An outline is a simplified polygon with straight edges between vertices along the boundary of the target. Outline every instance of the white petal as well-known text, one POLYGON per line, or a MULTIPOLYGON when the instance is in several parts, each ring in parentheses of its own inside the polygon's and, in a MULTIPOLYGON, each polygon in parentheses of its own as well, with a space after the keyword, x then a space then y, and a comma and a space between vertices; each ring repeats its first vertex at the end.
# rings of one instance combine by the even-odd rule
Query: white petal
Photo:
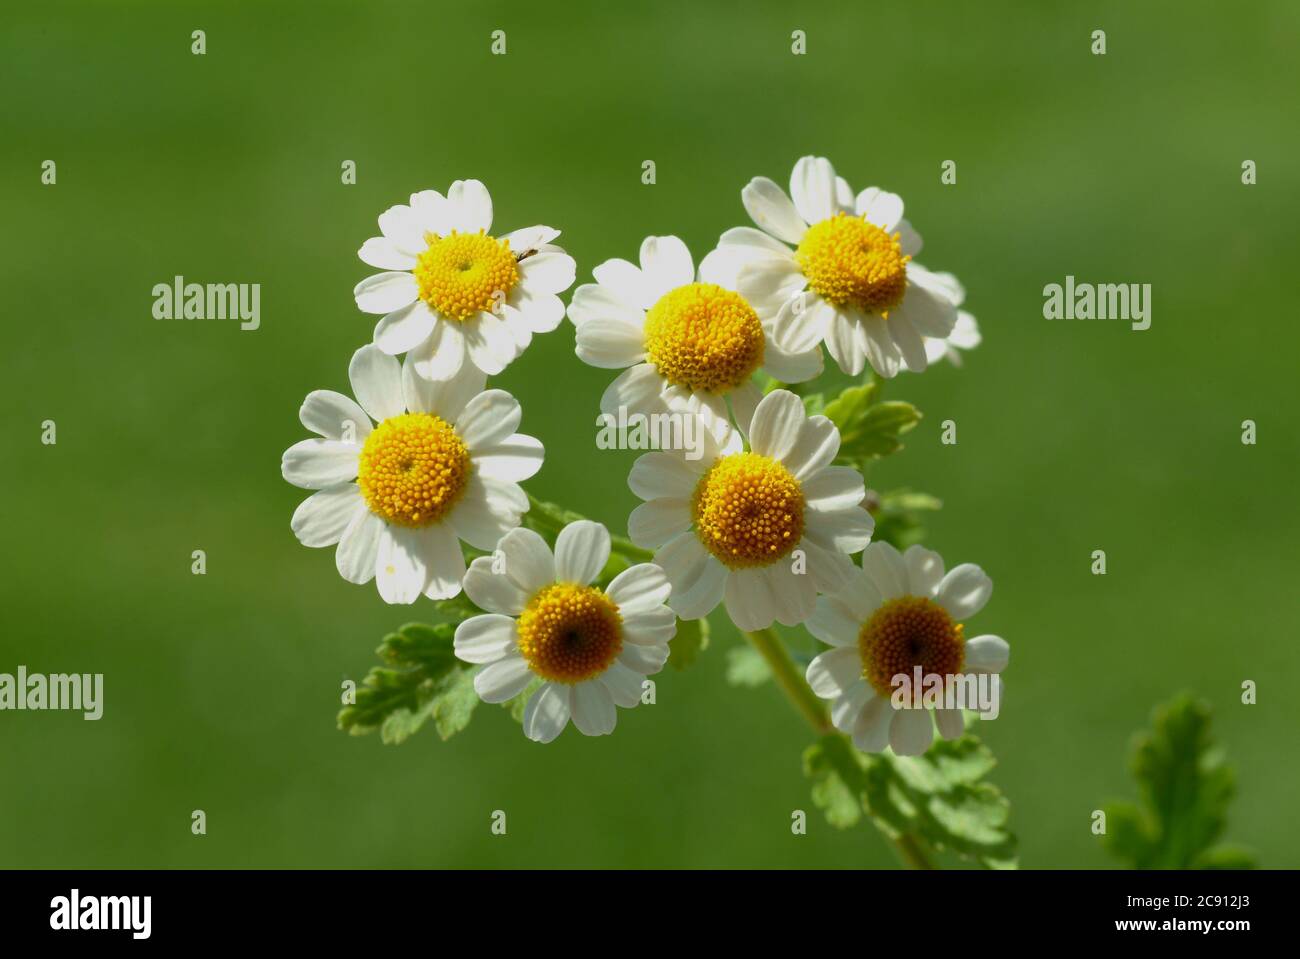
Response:
POLYGON ((774 378, 786 383, 802 383, 820 376, 824 369, 823 352, 818 344, 803 352, 790 352, 780 347, 773 341, 769 340, 765 345, 763 367, 774 378))
POLYGON ((645 315, 644 309, 623 299, 612 289, 604 285, 584 284, 576 289, 568 309, 568 315, 574 326, 579 328, 593 319, 610 319, 623 321, 639 328, 644 325, 645 315))
MULTIPOLYGON (((903 301, 895 311, 891 313, 888 322, 892 325, 897 314, 907 319, 920 335, 945 338, 953 332, 957 319, 957 307, 942 293, 925 284, 935 284, 934 279, 909 282, 903 301)), ((925 276, 914 271, 910 276, 925 276)))
POLYGON ((460 499, 452 508, 448 520, 458 536, 477 549, 492 550, 506 533, 518 526, 521 515, 527 509, 527 500, 518 485, 491 478, 475 472, 470 478, 460 499))
POLYGON ((750 442, 752 450, 757 454, 779 460, 783 458, 794 448, 807 417, 802 400, 792 392, 785 390, 775 390, 766 395, 756 409, 750 429, 750 442))
POLYGON ((397 249, 412 255, 417 255, 425 251, 428 245, 425 241, 420 223, 409 206, 399 204, 389 208, 378 217, 378 224, 384 236, 391 241, 397 249))
POLYGON ((914 372, 922 372, 927 368, 928 364, 923 338, 905 315, 896 311, 887 319, 887 327, 908 369, 914 372))
POLYGON ((373 429, 370 419, 353 399, 337 392, 325 390, 318 390, 308 394, 299 412, 300 420, 305 427, 325 438, 361 444, 373 429))
POLYGON ((565 315, 565 307, 560 297, 552 294, 540 294, 519 286, 512 291, 510 303, 518 312, 528 330, 535 333, 551 332, 558 327, 565 315))
POLYGON ((618 656, 618 661, 639 674, 646 675, 651 675, 659 672, 667 661, 669 654, 669 648, 667 644, 653 646, 632 644, 625 644, 618 656))
POLYGON ((831 709, 832 724, 842 732, 850 733, 857 721, 863 708, 876 697, 873 689, 863 680, 851 684, 840 697, 833 702, 831 709))
POLYGON ((381 537, 377 554, 375 575, 377 588, 384 601, 391 604, 410 604, 420 596, 426 584, 426 566, 422 555, 421 540, 421 531, 398 526, 386 526, 384 533, 381 537))
POLYGON ((426 566, 426 584, 423 595, 435 600, 452 598, 461 592, 461 584, 466 572, 464 555, 455 531, 450 524, 443 522, 428 527, 420 532, 420 546, 426 566))
POLYGON ((619 374, 602 394, 599 405, 602 413, 617 416, 619 407, 625 407, 629 413, 640 412, 644 413, 663 412, 665 408, 660 397, 665 382, 651 365, 643 363, 637 363, 619 374))
POLYGON ((364 584, 373 580, 380 539, 385 528, 384 521, 367 509, 356 513, 341 537, 335 556, 337 569, 344 579, 355 584, 364 584))
POLYGON ((805 535, 797 547, 805 553, 808 574, 812 580, 817 591, 833 593, 847 588, 854 579, 856 573, 861 571, 853 564, 848 552, 824 546, 805 535))
POLYGON ((517 347, 515 339, 503 321, 491 313, 481 312, 461 325, 466 351, 471 362, 488 375, 496 375, 502 372, 517 355, 517 347))
POLYGON ((806 670, 806 678, 815 693, 820 697, 826 699, 838 698, 851 686, 863 678, 863 665, 861 656, 857 647, 845 645, 822 653, 813 659, 806 670))
POLYGON ((860 504, 865 494, 864 480, 858 471, 850 467, 833 466, 821 470, 802 484, 803 491, 806 503, 813 508, 827 510, 836 510, 856 506, 860 504))
POLYGON ((282 475, 285 480, 300 488, 321 489, 354 479, 357 475, 360 447, 352 443, 316 438, 299 441, 282 454, 282 475))
POLYGON ((800 424, 798 437, 794 445, 782 458, 783 463, 801 483, 810 481, 833 462, 841 445, 839 432, 833 422, 823 415, 815 415, 806 419, 800 424))
POLYGON ((609 690, 603 683, 592 681, 575 684, 570 689, 570 706, 574 725, 585 735, 591 736, 606 735, 614 730, 617 718, 614 702, 609 690))
POLYGON ((307 547, 322 547, 336 544, 358 512, 365 510, 365 503, 356 484, 348 482, 323 489, 304 500, 294 512, 291 522, 291 528, 300 542, 307 547))
MULTIPOLYGON (((755 255, 736 273, 737 290, 763 318, 778 311, 804 290, 807 282, 793 256, 755 255)), ((814 296, 804 293, 805 298, 810 301, 814 296)))
POLYGON ((894 753, 900 756, 915 756, 924 754, 933 741, 933 723, 928 709, 899 709, 894 711, 890 732, 890 744, 894 753))
MULTIPOLYGON (((860 328, 857 320, 842 312, 837 312, 829 325, 825 341, 827 349, 841 371, 851 376, 858 376, 862 371, 869 353, 869 345, 860 328)), ((892 339, 888 343, 893 350, 892 339)))
POLYGON ((874 370, 883 377, 890 378, 896 375, 901 365, 901 355, 888 328, 887 321, 876 315, 864 316, 860 322, 860 329, 863 335, 863 349, 874 370))
POLYGON ((471 365, 464 362, 466 354, 464 336, 459 323, 440 318, 435 323, 430 337, 407 354, 414 358, 416 371, 423 377, 433 381, 442 381, 452 379, 460 375, 464 366, 471 365))
POLYGON ((385 272, 368 277, 357 284, 353 291, 356 304, 363 312, 375 314, 386 314, 410 304, 418 299, 418 285, 414 275, 408 272, 385 272))
POLYGON ((705 551, 694 532, 687 532, 671 541, 655 554, 654 561, 664 569, 673 587, 669 604, 682 619, 689 620, 701 618, 709 614, 722 600, 729 570, 705 551))
POLYGON ((400 415, 404 412, 404 402, 399 361, 372 344, 360 348, 354 353, 349 366, 349 376, 353 392, 362 408, 377 422, 400 415))
POLYGON ((503 572, 526 593, 534 593, 555 581, 555 567, 553 554, 543 538, 535 531, 522 527, 512 530, 502 537, 495 550, 500 554, 498 566, 504 566, 503 572))
POLYGON ((808 225, 800 217, 793 203, 775 182, 765 177, 755 177, 742 189, 742 203, 756 225, 771 235, 792 244, 799 243, 808 225))
POLYGON ((513 616, 520 614, 526 606, 529 596, 506 572, 493 572, 493 557, 485 556, 474 559, 465 574, 463 584, 466 595, 479 607, 490 612, 513 616))
POLYGON ((564 292, 574 283, 576 276, 576 265, 574 259, 567 254, 556 252, 542 252, 518 262, 520 281, 533 295, 556 294, 564 292))
POLYGON ((480 393, 469 401, 455 422, 456 431, 471 452, 490 447, 503 442, 516 432, 521 420, 522 410, 517 400, 504 390, 492 389, 480 393))
POLYGON ((620 309, 633 306, 638 308, 637 313, 652 306, 656 300, 640 267, 626 260, 619 258, 613 258, 603 262, 593 269, 593 275, 598 282, 615 301, 620 309))
POLYGON ((979 673, 999 673, 1005 669, 1009 661, 1009 645, 1003 638, 993 635, 982 635, 971 638, 964 644, 964 664, 966 670, 979 673))
POLYGON ((937 602, 946 609, 954 619, 963 620, 975 615, 987 602, 992 592, 992 581, 976 564, 965 563, 955 567, 945 575, 939 585, 936 597, 937 602))
POLYGON ((904 206, 902 199, 896 194, 890 193, 877 187, 870 187, 859 193, 856 203, 856 212, 872 224, 878 227, 891 234, 903 216, 904 206))
POLYGON ((726 231, 720 236, 719 247, 737 247, 770 255, 789 256, 791 252, 787 246, 767 233, 750 227, 736 227, 726 231))
POLYGON ((526 706, 523 721, 523 728, 526 736, 531 740, 544 743, 552 742, 564 729, 570 719, 569 692, 567 687, 547 682, 531 696, 526 706))
POLYGON ((628 519, 628 534, 634 543, 646 549, 656 549, 691 527, 692 521, 689 498, 676 499, 658 498, 642 504, 633 510, 628 519))
POLYGON ((471 179, 464 181, 454 181, 448 191, 447 199, 450 207, 450 217, 453 227, 461 232, 470 233, 490 231, 493 217, 493 209, 490 195, 486 187, 480 181, 471 179))
POLYGON ((628 477, 629 488, 644 501, 659 498, 686 498, 691 496, 700 479, 699 473, 691 469, 684 457, 675 453, 658 451, 644 454, 635 461, 628 477))
POLYGON ((608 561, 611 550, 610 536, 605 526, 594 521, 582 520, 568 524, 557 536, 555 550, 557 580, 585 585, 595 580, 608 561))
POLYGON ((367 240, 358 252, 359 258, 368 265, 380 270, 406 272, 414 270, 417 264, 417 256, 400 249, 394 241, 386 237, 375 237, 367 240))
POLYGON ((888 699, 880 696, 875 696, 867 702, 858 715, 851 732, 855 746, 865 752, 875 753, 882 752, 889 743, 889 737, 894 711, 888 699))
POLYGON ((800 625, 808 619, 814 611, 817 594, 813 579, 806 570, 800 573, 793 572, 791 560, 786 559, 774 563, 763 570, 768 586, 774 618, 783 625, 792 626, 800 625))
POLYGON ((417 300, 407 306, 386 315, 378 322, 374 330, 373 343, 386 353, 394 355, 403 353, 422 343, 429 337, 433 330, 435 318, 423 300, 417 300))
POLYGON ((464 364, 454 376, 445 380, 429 380, 418 372, 421 364, 414 352, 407 354, 402 363, 403 402, 409 411, 432 413, 450 423, 455 423, 470 400, 482 392, 486 381, 486 375, 471 364, 464 364))
POLYGON ((454 654, 464 662, 479 664, 491 663, 503 658, 517 649, 518 636, 516 622, 513 618, 499 614, 483 614, 466 619, 457 627, 454 637, 454 654))
POLYGON ((857 616, 848 604, 841 597, 824 595, 818 598, 814 611, 805 624, 809 632, 815 637, 830 645, 837 647, 855 647, 865 618, 857 616))
POLYGON ((475 450, 473 461, 485 477, 512 482, 520 482, 534 476, 541 468, 544 458, 544 448, 541 442, 532 436, 516 433, 497 444, 475 450))
POLYGON ((741 569, 729 571, 725 588, 725 602, 728 614, 736 626, 742 631, 751 632, 771 626, 776 614, 769 585, 762 569, 741 569))
POLYGON ((644 332, 641 328, 618 319, 593 319, 578 327, 576 338, 576 354, 584 362, 592 366, 609 369, 621 369, 641 362, 645 356, 644 332))
POLYGON ((865 548, 862 555, 862 567, 883 600, 887 600, 907 595, 908 583, 906 567, 902 557, 894 546, 884 541, 872 542, 865 548))
POLYGON ((623 616, 623 639, 627 642, 639 645, 665 645, 670 642, 676 633, 677 616, 671 608, 663 605, 651 607, 645 611, 629 613, 620 606, 620 612, 623 616))
POLYGON ((964 733, 964 722, 962 709, 935 708, 934 715, 940 734, 946 739, 959 739, 964 733))
POLYGON ((621 614, 627 619, 662 607, 669 597, 671 588, 664 571, 652 563, 641 563, 630 567, 615 577, 605 590, 606 594, 619 608, 621 614))
POLYGON ((647 292, 654 302, 671 290, 692 283, 695 278, 695 268, 689 251, 684 242, 675 236, 651 237, 646 238, 641 245, 639 257, 647 292))
POLYGON ((522 656, 514 654, 487 665, 474 676, 474 688, 483 701, 489 703, 503 703, 520 694, 528 685, 534 676, 522 656))
POLYGON ((795 207, 802 219, 811 224, 828 219, 834 215, 837 209, 836 196, 836 176, 830 161, 822 157, 804 156, 796 163, 791 178, 791 195, 795 207))
POLYGON ((509 243, 512 251, 518 256, 528 252, 538 250, 547 245, 560 236, 560 231, 544 225, 537 225, 516 230, 499 237, 501 241, 509 243))
POLYGON ((806 293, 786 299, 772 322, 772 339, 778 347, 793 354, 810 351, 825 339, 837 314, 835 307, 820 297, 806 293))
POLYGON ((642 693, 643 676, 616 659, 599 678, 608 690, 615 704, 624 708, 633 708, 639 704, 642 693))
POLYGON ((410 196, 410 205, 413 217, 421 230, 439 236, 446 236, 453 230, 452 218, 453 214, 450 202, 439 192, 432 190, 425 190, 410 196))
POLYGON ((942 556, 917 544, 909 547, 903 554, 906 577, 907 592, 911 595, 923 597, 934 597, 944 574, 944 567, 942 556))

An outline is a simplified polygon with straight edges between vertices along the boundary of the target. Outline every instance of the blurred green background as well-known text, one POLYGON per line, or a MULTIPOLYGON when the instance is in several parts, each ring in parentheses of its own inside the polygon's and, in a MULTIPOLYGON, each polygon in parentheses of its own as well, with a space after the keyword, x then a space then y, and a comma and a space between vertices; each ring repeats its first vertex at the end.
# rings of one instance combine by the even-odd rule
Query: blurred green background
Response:
MULTIPOLYGON (((747 223, 738 191, 759 173, 785 183, 799 155, 826 154, 856 189, 875 183, 901 193, 926 243, 922 263, 959 274, 986 338, 964 366, 898 377, 885 394, 919 404, 927 418, 871 477, 872 486, 914 486, 944 498, 926 540, 950 561, 983 564, 997 588, 973 627, 1005 635, 1014 650, 1002 716, 979 731, 995 750, 1026 867, 1109 866, 1088 818, 1105 799, 1132 796, 1127 744, 1156 702, 1189 688, 1214 704, 1216 734, 1240 774, 1228 838, 1256 847, 1265 866, 1300 866, 1298 723, 1295 295, 1300 7, 1283 1, 1257 4, 777 3, 6 3, 0 51, 5 348, 1 352, 5 448, 0 670, 104 672, 105 718, 90 724, 74 713, 0 713, 0 866, 746 867, 894 865, 893 852, 871 827, 836 833, 812 807, 799 758, 811 737, 775 688, 735 689, 724 682, 725 651, 741 639, 717 614, 713 646, 692 670, 659 676, 657 706, 621 712, 615 736, 530 744, 502 709, 481 707, 468 731, 443 744, 429 728, 400 748, 335 730, 340 682, 363 677, 381 634, 421 615, 338 578, 330 551, 303 549, 288 528, 302 493, 280 479, 280 452, 306 434, 295 413, 310 389, 345 389, 348 356, 372 334, 350 291, 370 270, 355 257, 380 212, 416 191, 476 176, 493 191, 497 231, 543 222, 561 229, 584 282, 601 259, 633 256, 644 235, 678 233, 701 256, 725 228, 747 223), (1044 321, 1041 288, 1065 278, 1153 284, 1153 327, 1044 321), (154 321, 150 288, 179 274, 192 281, 261 283, 262 329, 242 333, 233 322, 154 321), (793 808, 810 810, 809 835, 790 835, 793 808), (1242 680, 1259 682, 1259 705, 1240 705, 1242 680), (507 810, 509 836, 490 835, 489 815, 507 810), (958 422, 958 446, 938 443, 942 420, 958 422), (207 576, 190 575, 191 550, 207 550, 207 576), (1109 575, 1089 574, 1095 548, 1108 551, 1109 575), (492 30, 507 31, 508 55, 489 55, 492 30), (1244 418, 1258 421, 1258 446, 1239 442, 1244 418), (1257 161, 1259 185, 1240 184, 1242 160, 1257 161), (1108 31, 1108 55, 1088 51, 1095 28, 1108 31), (944 159, 958 162, 957 186, 939 184, 944 159), (190 835, 194 808, 207 811, 208 835, 190 835), (807 31, 808 55, 790 54, 793 29, 807 31), (57 421, 57 446, 39 444, 44 419, 57 421), (206 30, 207 55, 190 55, 192 30, 206 30), (57 161, 57 186, 40 185, 44 159, 57 161), (357 185, 340 185, 340 163, 357 163, 357 185), (640 182, 645 159, 657 162, 657 185, 640 182)), ((540 339, 496 382, 521 398, 525 429, 547 443, 547 465, 528 488, 623 530, 635 500, 622 479, 635 455, 594 449, 596 401, 612 374, 580 364, 569 324, 540 339)))

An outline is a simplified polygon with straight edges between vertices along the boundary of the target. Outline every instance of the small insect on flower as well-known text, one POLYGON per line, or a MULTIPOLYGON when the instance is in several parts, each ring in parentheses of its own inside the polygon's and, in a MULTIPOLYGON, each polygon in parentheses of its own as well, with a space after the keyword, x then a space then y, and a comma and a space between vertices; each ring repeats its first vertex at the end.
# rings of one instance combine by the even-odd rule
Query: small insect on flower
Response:
POLYGON ((570 288, 577 274, 574 260, 552 242, 560 232, 544 225, 531 227, 498 237, 489 234, 494 213, 490 195, 481 181, 454 181, 445 197, 433 189, 411 195, 409 205, 394 205, 378 218, 382 236, 368 239, 358 253, 366 264, 387 271, 362 280, 354 290, 357 306, 366 313, 384 314, 374 330, 374 343, 388 354, 414 353, 416 373, 439 381, 456 375, 466 361, 489 376, 498 374, 527 348, 534 333, 552 332, 565 316, 558 294, 570 288))
POLYGON ((485 702, 500 703, 518 696, 536 679, 542 682, 527 702, 522 726, 528 738, 542 742, 554 741, 570 720, 587 736, 610 734, 616 726, 616 707, 633 708, 641 701, 644 677, 658 672, 666 663, 677 617, 665 603, 671 589, 662 569, 653 564, 636 564, 618 574, 603 590, 593 585, 611 556, 610 536, 604 525, 586 520, 568 524, 557 536, 554 554, 539 534, 521 527, 502 537, 494 556, 475 558, 464 579, 466 595, 489 613, 465 620, 455 632, 455 654, 464 661, 485 666, 474 678, 475 689, 485 702))
POLYGON ((795 163, 788 195, 768 177, 754 178, 742 191, 742 203, 759 229, 738 226, 722 234, 719 243, 737 277, 737 288, 771 326, 776 344, 796 354, 824 343, 841 370, 856 377, 868 360, 879 375, 893 378, 902 367, 919 372, 927 368, 926 336, 945 340, 952 332, 958 315, 947 285, 911 259, 922 247, 921 237, 903 217, 903 200, 896 195, 871 186, 856 196, 826 158, 807 156, 795 163))
POLYGON ((957 689, 959 677, 983 678, 995 703, 1003 687, 999 674, 1009 662, 1008 642, 992 634, 965 639, 963 621, 979 612, 991 596, 992 580, 975 564, 962 564, 945 573, 941 556, 916 544, 902 554, 885 542, 870 544, 863 552, 862 565, 839 589, 819 598, 807 628, 818 638, 834 647, 813 659, 807 670, 807 680, 818 696, 832 701, 832 722, 865 752, 882 752, 888 745, 898 755, 921 755, 931 746, 935 722, 943 738, 960 738, 964 728, 962 709, 911 703, 901 709, 894 701, 899 686, 896 677, 941 677, 947 687, 957 689))
POLYGON ((617 415, 620 406, 630 413, 653 414, 692 396, 718 418, 727 419, 729 402, 736 425, 747 429, 762 393, 753 376, 761 369, 782 382, 802 382, 822 373, 822 353, 815 344, 801 353, 786 352, 773 341, 771 323, 764 324, 750 303, 736 290, 735 258, 713 251, 699 264, 698 279, 688 247, 677 236, 647 237, 640 247, 640 266, 621 259, 610 259, 593 270, 597 283, 578 286, 567 314, 576 327, 576 354, 595 368, 624 369, 605 392, 600 403, 601 412, 617 415))
POLYGON ((437 600, 457 595, 466 569, 460 539, 479 549, 493 549, 500 537, 518 524, 529 503, 518 483, 536 474, 545 454, 538 439, 515 432, 522 416, 518 402, 504 390, 483 390, 484 374, 471 365, 447 381, 429 381, 415 374, 410 353, 403 364, 371 344, 355 352, 348 371, 356 401, 332 390, 309 393, 300 411, 301 423, 320 437, 301 441, 286 451, 281 462, 284 479, 299 487, 320 490, 297 507, 291 525, 299 540, 308 547, 336 546, 338 572, 349 582, 364 584, 375 578, 380 595, 388 603, 411 603, 422 594, 437 600))
POLYGON ((789 627, 804 622, 812 613, 818 592, 838 587, 854 568, 848 557, 869 543, 875 523, 861 504, 865 494, 863 476, 852 468, 832 465, 841 439, 835 425, 823 415, 808 417, 800 398, 787 390, 774 390, 758 403, 748 430, 749 448, 745 449, 739 432, 706 415, 704 454, 693 461, 680 452, 654 451, 638 458, 629 476, 629 487, 645 501, 629 517, 629 535, 640 547, 657 550, 655 560, 665 571, 674 588, 670 603, 682 619, 702 618, 723 601, 732 620, 743 631, 763 630, 775 620, 789 627))

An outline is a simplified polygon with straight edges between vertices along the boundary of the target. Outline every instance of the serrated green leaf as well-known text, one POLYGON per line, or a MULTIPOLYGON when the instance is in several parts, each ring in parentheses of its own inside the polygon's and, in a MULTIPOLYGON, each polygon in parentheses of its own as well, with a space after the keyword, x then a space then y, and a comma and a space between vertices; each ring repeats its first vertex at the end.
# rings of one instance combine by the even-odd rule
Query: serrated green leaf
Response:
POLYGON ((758 687, 772 678, 772 672, 766 660, 750 645, 730 647, 727 652, 727 663, 724 677, 731 685, 747 687, 758 687))
POLYGON ((883 401, 879 399, 879 384, 873 381, 862 385, 848 387, 824 406, 824 414, 834 422, 840 432, 841 442, 839 461, 860 467, 870 460, 891 454, 902 448, 901 436, 915 427, 921 418, 921 413, 912 404, 902 401, 883 401))
POLYGON ((708 620, 704 619, 696 620, 680 620, 677 625, 677 632, 669 644, 670 655, 667 664, 678 670, 689 667, 708 646, 710 636, 708 620))
POLYGON ((356 690, 356 702, 340 710, 337 719, 339 728, 355 736, 379 730, 382 742, 396 745, 406 740, 430 720, 444 740, 465 727, 478 701, 472 685, 474 669, 456 659, 453 647, 454 627, 449 623, 407 625, 384 638, 376 652, 389 666, 372 668, 356 690))
POLYGON ((1105 846, 1114 855, 1136 868, 1246 868, 1255 862, 1246 850, 1214 845, 1225 829, 1228 808, 1235 792, 1235 775, 1213 744, 1210 734, 1211 713, 1208 704, 1183 694, 1153 712, 1152 728, 1136 737, 1130 766, 1139 787, 1139 804, 1117 803, 1107 804, 1105 846), (1216 865, 1221 861, 1235 864, 1224 866, 1216 865))
POLYGON ((864 755, 841 736, 833 733, 807 749, 804 755, 804 771, 813 781, 813 799, 832 825, 842 828, 855 824, 865 810, 884 833, 894 839, 909 834, 930 850, 949 850, 991 868, 1014 868, 1016 840, 1006 828, 1010 804, 996 787, 982 779, 996 765, 991 752, 971 734, 954 741, 940 740, 922 757, 898 757, 891 754, 864 755), (848 796, 855 801, 850 810, 848 796))
POLYGON ((929 494, 905 488, 901 488, 879 493, 868 491, 866 506, 876 522, 873 539, 887 542, 901 550, 922 540, 925 532, 922 514, 940 509, 943 502, 929 494))

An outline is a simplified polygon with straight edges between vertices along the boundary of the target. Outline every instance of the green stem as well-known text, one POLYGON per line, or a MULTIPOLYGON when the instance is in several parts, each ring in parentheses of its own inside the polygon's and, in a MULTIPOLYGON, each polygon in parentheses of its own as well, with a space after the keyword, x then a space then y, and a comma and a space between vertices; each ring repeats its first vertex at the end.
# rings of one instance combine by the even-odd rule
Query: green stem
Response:
MULTIPOLYGON (((767 663, 778 685, 815 732, 821 735, 843 735, 836 733, 824 703, 813 691, 782 641, 773 628, 743 633, 767 663)), ((922 845, 914 836, 904 833, 893 840, 897 851, 904 864, 912 868, 929 870, 937 868, 922 845)))

